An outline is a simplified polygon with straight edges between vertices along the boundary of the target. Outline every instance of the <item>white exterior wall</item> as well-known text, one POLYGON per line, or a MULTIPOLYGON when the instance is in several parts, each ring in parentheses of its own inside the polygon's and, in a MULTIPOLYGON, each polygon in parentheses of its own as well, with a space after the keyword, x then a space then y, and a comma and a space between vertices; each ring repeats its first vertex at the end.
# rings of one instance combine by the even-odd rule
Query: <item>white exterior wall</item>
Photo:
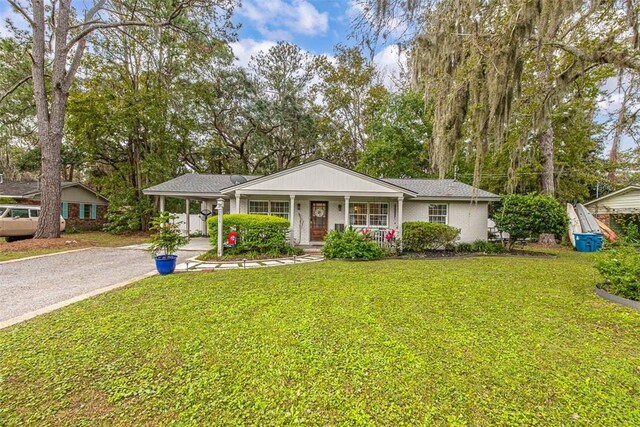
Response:
POLYGON ((626 192, 603 200, 602 201, 588 206, 588 210, 592 213, 596 214, 611 213, 615 212, 620 213, 632 213, 640 211, 640 190, 634 189, 626 192))
POLYGON ((476 240, 487 240, 488 202, 476 202, 426 201, 404 201, 403 222, 414 221, 428 221, 428 206, 433 203, 438 204, 447 204, 447 224, 461 230, 459 242, 472 242, 476 240))

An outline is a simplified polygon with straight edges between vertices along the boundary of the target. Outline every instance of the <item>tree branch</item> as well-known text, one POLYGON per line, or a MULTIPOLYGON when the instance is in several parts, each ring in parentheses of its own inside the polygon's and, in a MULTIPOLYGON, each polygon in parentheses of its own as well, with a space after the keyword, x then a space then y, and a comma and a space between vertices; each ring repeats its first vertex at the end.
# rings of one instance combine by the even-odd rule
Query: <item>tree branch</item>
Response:
POLYGON ((171 21, 167 21, 160 23, 150 23, 142 21, 126 21, 122 22, 104 23, 99 23, 90 25, 84 29, 71 39, 67 44, 66 49, 69 50, 77 43, 88 35, 94 31, 102 29, 118 28, 123 27, 131 26, 150 27, 162 27, 171 25, 171 21))
POLYGON ((24 9, 13 0, 8 0, 8 3, 25 19, 26 19, 30 26, 34 26, 34 22, 24 9))
POLYGON ((1 102, 12 93, 17 90, 20 86, 28 81, 32 78, 32 75, 28 75, 19 81, 10 88, 10 89, 0 96, 0 102, 1 102))

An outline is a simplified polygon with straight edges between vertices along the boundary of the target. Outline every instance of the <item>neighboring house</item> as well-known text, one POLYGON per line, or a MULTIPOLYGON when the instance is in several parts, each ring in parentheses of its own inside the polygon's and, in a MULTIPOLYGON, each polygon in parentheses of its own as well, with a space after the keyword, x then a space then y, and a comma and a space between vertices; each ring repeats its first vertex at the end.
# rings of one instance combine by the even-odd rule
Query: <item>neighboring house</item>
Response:
POLYGON ((158 196, 162 210, 166 196, 201 201, 204 209, 213 210, 219 197, 225 199, 224 213, 248 213, 278 215, 291 221, 293 243, 302 245, 321 244, 324 236, 328 230, 351 226, 381 231, 394 229, 401 234, 402 223, 409 221, 427 221, 446 224, 461 229, 461 241, 487 240, 488 203, 500 200, 499 196, 454 180, 418 179, 377 179, 333 164, 323 160, 318 160, 266 176, 216 175, 187 174, 144 190, 144 194, 158 196))
POLYGON ((616 226, 616 217, 619 221, 624 216, 640 214, 640 185, 631 185, 583 204, 592 214, 602 221, 611 226, 616 226))
MULTIPOLYGON (((78 182, 63 182, 61 198, 62 202, 61 213, 66 222, 67 229, 72 228, 89 229, 101 227, 106 221, 106 216, 108 201, 104 198, 100 196, 92 189, 78 182)), ((40 205, 41 192, 38 182, 23 182, 2 180, 0 183, 0 198, 9 198, 15 200, 18 204, 33 205, 40 205)))

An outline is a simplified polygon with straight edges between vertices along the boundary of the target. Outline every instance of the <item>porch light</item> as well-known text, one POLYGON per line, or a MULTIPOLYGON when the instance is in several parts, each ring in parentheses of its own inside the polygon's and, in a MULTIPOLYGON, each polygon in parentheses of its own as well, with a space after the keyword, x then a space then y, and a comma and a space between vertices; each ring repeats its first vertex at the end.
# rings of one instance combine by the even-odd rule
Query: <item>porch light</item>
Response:
POLYGON ((342 205, 340 204, 338 204, 338 211, 341 212, 342 210, 342 205))
POLYGON ((301 203, 297 203, 297 210, 300 211, 301 209, 301 203))

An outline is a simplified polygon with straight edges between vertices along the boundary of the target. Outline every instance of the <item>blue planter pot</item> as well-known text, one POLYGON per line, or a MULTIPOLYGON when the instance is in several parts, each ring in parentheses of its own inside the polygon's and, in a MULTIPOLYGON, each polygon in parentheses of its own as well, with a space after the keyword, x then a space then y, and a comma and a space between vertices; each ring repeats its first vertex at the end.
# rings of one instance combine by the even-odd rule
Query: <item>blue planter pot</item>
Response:
POLYGON ((155 261, 157 270, 160 275, 165 275, 173 273, 175 269, 177 260, 177 255, 165 255, 161 256, 156 256, 155 261))

